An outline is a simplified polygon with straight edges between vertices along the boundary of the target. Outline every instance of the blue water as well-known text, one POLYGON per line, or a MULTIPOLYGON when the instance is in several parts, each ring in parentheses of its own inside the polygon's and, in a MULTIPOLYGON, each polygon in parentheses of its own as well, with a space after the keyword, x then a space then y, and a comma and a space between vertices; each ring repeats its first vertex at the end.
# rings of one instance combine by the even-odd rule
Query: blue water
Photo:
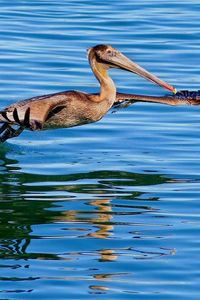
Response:
MULTIPOLYGON (((110 112, 99 122, 80 127, 39 132, 25 132, 19 137, 0 146, 0 300, 57 299, 99 299, 106 300, 127 299, 148 300, 199 299, 200 289, 200 142, 199 107, 191 106, 174 107, 150 103, 137 103, 126 108, 110 112)), ((87 62, 86 49, 99 43, 111 44, 150 71, 180 89, 200 89, 199 61, 200 41, 200 4, 198 0, 145 1, 117 0, 113 1, 87 0, 56 1, 38 0, 16 0, 10 1, 0 0, 0 109, 16 101, 38 95, 73 89, 96 93, 99 88, 87 62)), ((165 95, 164 90, 132 74, 119 70, 110 71, 120 92, 165 95)))

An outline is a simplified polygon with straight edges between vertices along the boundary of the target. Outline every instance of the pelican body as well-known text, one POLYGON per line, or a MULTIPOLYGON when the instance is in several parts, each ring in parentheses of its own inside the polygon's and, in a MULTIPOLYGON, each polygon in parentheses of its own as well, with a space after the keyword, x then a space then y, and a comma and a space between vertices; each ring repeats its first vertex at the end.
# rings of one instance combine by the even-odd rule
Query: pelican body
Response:
MULTIPOLYGON (((15 103, 6 108, 0 112, 0 123, 2 123, 0 130, 0 143, 8 139, 19 135, 24 129, 35 130, 40 130, 44 129, 70 127, 81 125, 88 123, 95 122, 101 119, 113 105, 115 102, 119 102, 128 99, 148 101, 148 96, 144 96, 124 94, 117 93, 115 84, 108 74, 108 68, 119 68, 136 74, 172 92, 175 92, 175 88, 144 69, 134 62, 129 59, 116 49, 109 45, 98 45, 88 49, 88 59, 93 72, 100 84, 100 94, 90 94, 78 91, 67 91, 58 93, 39 96, 15 103), (19 126, 16 130, 15 125, 19 126)), ((159 97, 149 97, 149 101, 155 102, 159 102, 159 97)))

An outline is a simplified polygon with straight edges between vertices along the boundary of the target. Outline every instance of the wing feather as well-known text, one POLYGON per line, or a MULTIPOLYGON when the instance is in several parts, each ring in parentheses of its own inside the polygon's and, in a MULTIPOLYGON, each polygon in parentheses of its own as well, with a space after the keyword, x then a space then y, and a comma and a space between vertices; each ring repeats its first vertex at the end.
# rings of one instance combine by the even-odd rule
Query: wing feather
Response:
POLYGON ((6 123, 11 124, 18 125, 31 130, 41 130, 46 120, 53 116, 57 113, 61 111, 66 105, 66 101, 69 101, 70 92, 63 92, 61 93, 51 94, 49 95, 37 97, 22 101, 16 103, 8 107, 4 110, 0 112, 0 123, 6 123))

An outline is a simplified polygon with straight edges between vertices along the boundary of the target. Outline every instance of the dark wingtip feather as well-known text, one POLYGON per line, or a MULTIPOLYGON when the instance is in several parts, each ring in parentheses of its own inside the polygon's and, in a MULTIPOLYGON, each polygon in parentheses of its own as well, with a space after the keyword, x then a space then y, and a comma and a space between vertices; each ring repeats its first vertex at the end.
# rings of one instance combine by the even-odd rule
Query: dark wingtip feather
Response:
POLYGON ((6 111, 5 111, 1 111, 0 113, 4 119, 10 123, 13 122, 8 118, 7 113, 6 111))
POLYGON ((24 120, 24 125, 25 127, 29 127, 30 125, 30 107, 28 107, 25 113, 24 120))
POLYGON ((17 108, 15 108, 13 112, 13 117, 16 122, 17 123, 21 125, 21 122, 19 118, 17 108))

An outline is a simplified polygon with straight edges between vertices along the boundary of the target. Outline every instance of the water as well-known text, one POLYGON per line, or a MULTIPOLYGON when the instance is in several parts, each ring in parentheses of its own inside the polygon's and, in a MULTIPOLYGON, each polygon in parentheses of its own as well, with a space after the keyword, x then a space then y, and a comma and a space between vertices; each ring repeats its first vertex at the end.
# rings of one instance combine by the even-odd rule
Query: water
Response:
MULTIPOLYGON (((0 146, 0 299, 50 299, 146 299, 189 299, 199 299, 200 285, 199 196, 200 190, 200 142, 199 107, 173 107, 157 104, 137 103, 114 113, 110 112, 100 122, 80 127, 40 132, 24 132, 20 137, 0 146)), ((180 89, 200 89, 199 58, 200 26, 199 1, 133 1, 129 0, 103 1, 73 0, 69 1, 25 0, 1 1, 0 26, 1 30, 0 49, 0 108, 22 99, 44 94, 73 89, 94 92, 98 90, 98 85, 89 67, 86 56, 86 49, 98 43, 110 43, 146 68, 180 89)), ((130 73, 114 69, 111 74, 121 92, 165 95, 163 90, 130 73)))

